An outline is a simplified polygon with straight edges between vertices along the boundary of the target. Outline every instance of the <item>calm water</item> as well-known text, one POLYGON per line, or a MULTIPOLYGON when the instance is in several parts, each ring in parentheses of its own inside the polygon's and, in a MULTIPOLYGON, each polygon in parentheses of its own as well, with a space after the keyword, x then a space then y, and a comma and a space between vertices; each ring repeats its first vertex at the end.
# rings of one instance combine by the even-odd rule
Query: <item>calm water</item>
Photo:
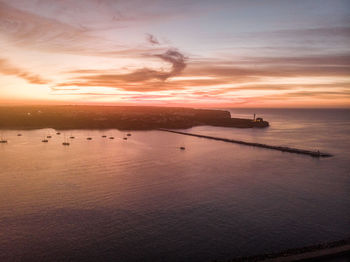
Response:
POLYGON ((271 127, 264 129, 234 129, 203 126, 187 130, 192 132, 279 145, 286 145, 310 149, 319 149, 336 155, 332 158, 318 159, 307 156, 214 141, 157 131, 144 131, 132 132, 132 136, 125 142, 122 138, 125 133, 117 130, 75 130, 56 135, 54 130, 4 131, 9 144, 0 144, 0 261, 40 260, 103 261, 210 261, 214 259, 228 259, 239 256, 271 252, 350 237, 350 110, 236 110, 230 111, 233 117, 251 117, 254 112, 270 121, 271 127), (76 136, 69 147, 62 146, 63 136, 76 136), (47 144, 40 141, 49 133, 54 137, 47 144), (103 134, 116 136, 114 140, 100 138, 103 134), (178 146, 187 146, 185 151, 178 150, 178 146), (86 140, 87 135, 94 138, 90 141, 86 140), (19 131, 23 136, 16 137, 19 131))

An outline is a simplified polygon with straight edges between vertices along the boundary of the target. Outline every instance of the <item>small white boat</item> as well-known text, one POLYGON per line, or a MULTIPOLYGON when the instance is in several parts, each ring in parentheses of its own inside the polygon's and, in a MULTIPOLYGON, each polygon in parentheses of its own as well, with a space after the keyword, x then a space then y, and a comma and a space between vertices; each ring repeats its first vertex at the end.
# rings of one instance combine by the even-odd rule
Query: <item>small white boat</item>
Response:
POLYGON ((0 144, 1 143, 7 143, 7 140, 3 137, 3 133, 1 132, 0 144))

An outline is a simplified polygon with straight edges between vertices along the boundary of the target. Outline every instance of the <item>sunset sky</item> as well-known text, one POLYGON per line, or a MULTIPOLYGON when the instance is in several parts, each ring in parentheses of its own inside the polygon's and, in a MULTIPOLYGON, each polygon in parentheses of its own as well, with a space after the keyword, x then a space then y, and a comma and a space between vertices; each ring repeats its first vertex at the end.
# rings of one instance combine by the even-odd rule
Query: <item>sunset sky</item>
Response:
POLYGON ((350 107, 350 0, 253 0, 201 1, 119 0, 0 0, 0 104, 61 104, 152 105, 214 107, 350 107))

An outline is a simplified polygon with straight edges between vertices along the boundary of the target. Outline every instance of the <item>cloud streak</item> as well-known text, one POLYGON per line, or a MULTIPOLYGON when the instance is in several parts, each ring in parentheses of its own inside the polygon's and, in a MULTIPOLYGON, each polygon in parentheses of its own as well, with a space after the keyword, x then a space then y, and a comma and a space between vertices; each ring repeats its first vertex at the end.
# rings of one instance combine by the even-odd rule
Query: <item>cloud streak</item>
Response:
POLYGON ((170 69, 166 70, 145 68, 139 69, 129 73, 123 74, 113 73, 113 70, 106 70, 110 72, 105 74, 105 70, 75 70, 70 73, 79 74, 70 80, 59 83, 58 87, 78 86, 85 87, 110 87, 126 91, 148 92, 172 90, 190 90, 196 94, 209 94, 213 96, 240 90, 265 90, 278 91, 296 88, 310 87, 312 83, 294 83, 290 84, 282 82, 273 84, 268 84, 266 79, 285 79, 289 78, 288 81, 294 78, 312 79, 315 77, 322 78, 329 77, 331 80, 321 80, 317 82, 320 87, 336 88, 339 87, 349 88, 348 82, 334 82, 334 78, 346 78, 350 73, 350 64, 348 55, 308 57, 251 57, 238 59, 235 61, 210 60, 188 61, 182 53, 174 49, 170 49, 161 54, 149 55, 149 57, 158 58, 170 65, 170 69), (176 79, 180 74, 183 78, 176 79), (211 87, 213 91, 208 91, 211 87))
MULTIPOLYGON (((99 35, 93 30, 79 24, 67 23, 61 21, 54 18, 41 16, 36 14, 13 7, 0 1, 0 36, 5 40, 3 44, 20 48, 49 52, 50 53, 59 53, 89 56, 116 57, 124 56, 138 58, 142 57, 142 54, 153 51, 159 51, 160 48, 135 45, 135 46, 126 45, 121 41, 113 41, 99 35)), ((117 28, 114 22, 114 26, 117 28)))
POLYGON ((32 73, 18 67, 14 66, 5 59, 1 58, 0 59, 0 73, 6 75, 11 75, 16 76, 23 79, 32 84, 47 84, 51 82, 47 80, 38 75, 32 73))
MULTIPOLYGON (((72 93, 79 100, 79 94, 84 94, 86 100, 99 96, 111 96, 111 100, 169 100, 205 102, 235 101, 235 103, 265 99, 282 96, 291 99, 330 97, 348 97, 350 68, 349 44, 350 34, 348 4, 335 0, 326 8, 313 3, 311 11, 307 7, 311 4, 269 1, 262 5, 241 0, 233 1, 223 1, 219 4, 212 2, 157 0, 148 1, 146 5, 140 0, 117 1, 113 0, 55 1, 0 0, 0 52, 5 53, 0 61, 0 73, 21 78, 29 83, 47 85, 31 92, 19 85, 18 92, 28 92, 28 96, 42 96, 49 100, 72 93), (247 19, 252 13, 259 23, 257 27, 255 19, 247 19), (320 19, 319 14, 327 14, 327 19, 320 19), (299 11, 290 15, 291 7, 299 11)), ((9 85, 8 90, 4 87, 4 94, 9 96, 14 93, 12 78, 7 77, 0 80, 1 86, 9 85)))
MULTIPOLYGON (((172 66, 169 71, 161 70, 157 70, 146 68, 139 69, 133 72, 124 74, 91 74, 75 78, 71 81, 64 83, 57 84, 58 87, 71 86, 100 86, 113 87, 125 90, 144 91, 167 90, 171 88, 171 86, 163 84, 167 79, 174 76, 180 75, 186 66, 186 57, 179 51, 175 49, 168 49, 167 51, 161 54, 151 55, 151 57, 159 58, 163 61, 168 63, 172 66)), ((96 72, 88 69, 87 73, 96 72)), ((83 71, 73 71, 76 72, 85 72, 83 71)))
POLYGON ((154 35, 150 34, 146 34, 146 39, 150 44, 155 45, 160 45, 160 43, 156 37, 154 35))

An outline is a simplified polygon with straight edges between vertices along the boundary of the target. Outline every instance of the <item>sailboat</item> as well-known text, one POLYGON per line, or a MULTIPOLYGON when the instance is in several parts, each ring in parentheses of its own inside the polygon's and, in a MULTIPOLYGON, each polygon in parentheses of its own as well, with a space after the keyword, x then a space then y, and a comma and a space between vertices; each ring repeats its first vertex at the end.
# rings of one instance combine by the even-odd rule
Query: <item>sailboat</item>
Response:
POLYGON ((1 133, 0 143, 7 143, 7 140, 3 137, 3 133, 1 133))
POLYGON ((62 145, 67 146, 71 145, 70 144, 66 138, 66 136, 64 136, 64 143, 63 141, 62 145))

